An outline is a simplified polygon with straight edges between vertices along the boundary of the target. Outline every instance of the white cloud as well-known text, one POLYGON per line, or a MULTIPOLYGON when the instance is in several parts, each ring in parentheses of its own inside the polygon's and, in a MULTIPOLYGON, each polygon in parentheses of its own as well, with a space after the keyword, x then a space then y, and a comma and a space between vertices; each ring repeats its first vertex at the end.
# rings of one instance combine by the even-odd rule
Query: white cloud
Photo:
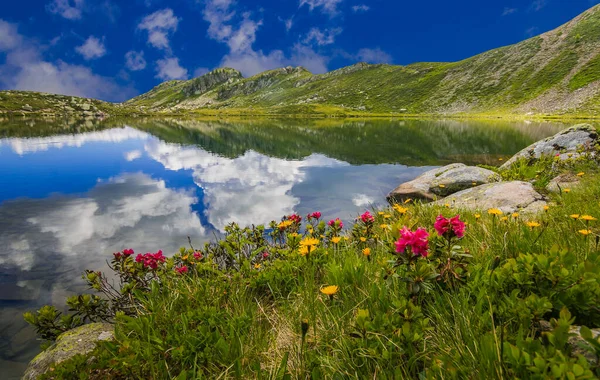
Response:
POLYGON ((362 48, 364 49, 360 49, 356 55, 356 58, 360 61, 371 63, 391 63, 393 59, 388 53, 379 48, 372 49, 366 48, 362 48))
POLYGON ((143 51, 138 52, 136 51, 130 51, 125 54, 126 66, 130 71, 137 71, 145 69, 147 64, 144 55, 143 51))
POLYGON ((84 6, 84 0, 54 0, 45 7, 48 11, 54 14, 58 14, 64 18, 71 20, 76 20, 81 19, 82 15, 82 11, 84 6))
POLYGON ((139 150, 134 150, 124 154, 126 160, 130 162, 140 158, 142 157, 142 152, 139 150))
POLYGON ((100 58, 106 54, 106 49, 103 41, 91 35, 85 42, 84 44, 75 48, 76 51, 83 56, 85 60, 90 60, 100 58))
POLYGON ((204 67, 200 67, 195 69, 193 74, 194 78, 196 78, 202 76, 206 74, 210 71, 208 68, 204 67))
POLYGON ((158 49, 165 50, 170 50, 169 32, 170 33, 176 32, 180 19, 176 17, 171 8, 167 8, 155 12, 149 15, 145 16, 138 26, 138 29, 148 31, 148 43, 158 49))
POLYGON ((362 5, 358 5, 352 6, 352 11, 355 13, 361 13, 366 12, 371 9, 370 8, 370 7, 364 4, 360 4, 362 5))
POLYGON ((221 59, 221 66, 231 67, 241 71, 244 76, 250 76, 268 70, 290 65, 294 66, 301 65, 315 73, 327 72, 328 58, 320 55, 306 46, 297 44, 292 48, 289 57, 281 50, 273 50, 267 53, 260 50, 255 50, 252 46, 256 39, 256 34, 263 20, 254 21, 249 13, 244 13, 236 18, 236 13, 231 8, 234 0, 206 0, 203 12, 204 19, 209 22, 208 36, 217 41, 227 44, 230 52, 221 59))
POLYGON ((352 199, 353 204, 358 207, 368 207, 374 204, 375 200, 371 197, 365 194, 356 194, 352 199))
POLYGON ((0 147, 4 146, 9 147, 14 152, 19 155, 23 155, 53 149, 61 149, 65 147, 80 147, 88 143, 99 142, 103 142, 118 143, 129 140, 146 140, 151 137, 146 133, 130 127, 116 128, 107 130, 68 135, 58 135, 50 138, 46 137, 34 138, 14 138, 0 139, 0 147))
POLYGON ((21 43, 22 39, 18 32, 16 24, 12 24, 0 19, 0 52, 4 52, 12 49, 16 47, 21 43))
POLYGON ((320 46, 332 44, 335 42, 335 37, 342 33, 343 29, 341 28, 326 29, 322 31, 318 28, 314 27, 310 29, 310 30, 304 40, 305 44, 315 43, 320 46))
POLYGON ((317 8, 321 8, 323 12, 328 14, 332 16, 338 14, 337 6, 344 0, 300 0, 299 6, 301 7, 307 5, 310 11, 312 11, 317 8))
POLYGON ((531 37, 535 36, 538 32, 539 31, 538 27, 537 27, 534 26, 527 29, 526 28, 525 34, 527 37, 531 37))
POLYGON ((547 0, 534 0, 531 5, 531 9, 536 12, 539 11, 544 8, 547 4, 547 0))
POLYGON ((291 17, 288 19, 284 19, 280 17, 279 16, 279 21, 283 22, 285 26, 287 32, 289 32, 293 26, 293 17, 291 17))
MULTIPOLYGON (((34 41, 17 34, 17 38, 11 34, 12 38, 16 38, 20 41, 18 45, 4 43, 6 55, 4 64, 0 64, 0 87, 7 89, 37 91, 116 101, 122 101, 136 95, 137 91, 131 87, 118 84, 114 79, 97 75, 88 67, 70 64, 61 60, 53 62, 46 61, 42 55, 44 48, 40 46, 34 41)), ((0 19, 0 25, 6 23, 0 19)))
POLYGON ((178 58, 164 58, 166 59, 161 59, 156 62, 157 66, 156 69, 157 73, 156 78, 164 80, 183 79, 187 79, 188 75, 188 70, 180 66, 178 58))
POLYGON ((519 10, 516 8, 505 7, 503 11, 502 16, 505 16, 510 15, 517 12, 519 10))

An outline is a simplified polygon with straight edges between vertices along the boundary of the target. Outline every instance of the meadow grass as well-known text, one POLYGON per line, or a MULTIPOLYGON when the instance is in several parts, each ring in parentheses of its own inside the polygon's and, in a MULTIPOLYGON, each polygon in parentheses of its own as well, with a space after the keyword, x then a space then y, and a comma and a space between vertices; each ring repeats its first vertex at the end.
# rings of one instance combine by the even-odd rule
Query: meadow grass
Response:
MULTIPOLYGON (((343 379, 366 378, 389 379, 414 378, 595 378, 600 374, 598 366, 575 354, 567 341, 570 324, 600 327, 600 252, 599 248, 600 180, 597 167, 582 161, 569 168, 580 175, 581 185, 550 196, 549 208, 537 215, 490 213, 486 210, 469 211, 410 202, 372 211, 373 221, 358 221, 350 230, 312 218, 305 228, 289 217, 267 227, 242 228, 232 223, 224 240, 198 249, 186 248, 151 271, 129 256, 112 260, 118 273, 131 275, 123 290, 134 310, 122 308, 115 313, 116 340, 99 344, 91 356, 79 356, 56 367, 43 378, 170 378, 343 379), (426 257, 396 252, 395 244, 404 225, 413 231, 420 226, 429 232, 429 253, 426 257), (433 226, 439 214, 449 218, 456 215, 466 224, 464 237, 437 234, 433 226), (542 330, 543 321, 550 321, 550 331, 542 330)), ((552 161, 542 161, 536 170, 525 170, 522 164, 502 173, 506 179, 540 180, 540 170, 552 170, 552 161)), ((91 286, 99 289, 102 284, 88 274, 91 286)), ((73 309, 81 311, 86 308, 71 304, 73 309)))

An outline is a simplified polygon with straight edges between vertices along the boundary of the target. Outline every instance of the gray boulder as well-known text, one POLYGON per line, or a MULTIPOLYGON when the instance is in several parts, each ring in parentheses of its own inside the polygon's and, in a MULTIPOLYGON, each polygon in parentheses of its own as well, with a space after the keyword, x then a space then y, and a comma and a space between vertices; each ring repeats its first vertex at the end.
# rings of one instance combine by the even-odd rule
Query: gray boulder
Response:
POLYGON ((400 203, 408 199, 417 199, 427 201, 432 201, 438 198, 466 189, 483 184, 500 180, 500 176, 489 170, 477 167, 467 166, 461 163, 457 163, 428 171, 411 181, 402 184, 392 191, 388 196, 388 201, 392 203, 400 203))
POLYGON ((590 152, 598 142, 598 134, 595 128, 589 124, 580 124, 560 132, 555 135, 535 143, 525 148, 516 154, 502 165, 499 169, 509 169, 519 158, 536 159, 544 155, 551 156, 555 156, 558 154, 561 160, 577 157, 579 149, 590 152))
POLYGON ((546 204, 544 197, 535 191, 531 183, 519 181, 511 181, 486 184, 461 191, 434 203, 438 205, 450 204, 453 208, 465 209, 484 212, 492 208, 498 208, 506 214, 515 212, 528 213, 536 213, 541 212, 546 204))
POLYGON ((550 192, 558 193, 562 192, 566 189, 571 189, 578 186, 580 183, 580 177, 577 176, 571 173, 564 173, 559 175, 550 181, 546 188, 550 192))
POLYGON ((34 358, 30 363, 23 377, 26 380, 32 380, 36 379, 50 369, 52 366, 71 358, 78 354, 86 354, 92 351, 95 347, 98 341, 110 340, 114 339, 114 326, 106 323, 92 323, 75 328, 60 335, 54 344, 34 358))

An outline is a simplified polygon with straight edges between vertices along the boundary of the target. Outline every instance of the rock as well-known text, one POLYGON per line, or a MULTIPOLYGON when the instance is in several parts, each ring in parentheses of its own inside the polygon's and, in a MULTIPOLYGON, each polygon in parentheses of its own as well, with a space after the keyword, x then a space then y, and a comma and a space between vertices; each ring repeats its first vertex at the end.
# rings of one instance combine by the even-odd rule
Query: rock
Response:
POLYGON ((598 134, 595 128, 589 124, 581 124, 572 127, 560 132, 555 135, 535 143, 527 147, 516 154, 502 165, 499 169, 509 169, 519 158, 539 158, 544 155, 555 156, 558 154, 560 159, 565 159, 574 157, 579 149, 582 148, 587 151, 592 151, 593 147, 598 143, 598 134))
POLYGON ((80 105, 81 109, 85 111, 89 111, 91 107, 92 106, 88 103, 84 103, 80 105))
POLYGON ((445 196, 476 186, 493 182, 497 182, 501 180, 501 176, 493 171, 477 167, 469 166, 463 166, 448 170, 436 176, 436 177, 430 184, 430 191, 436 195, 445 196))
MULTIPOLYGON (((581 355, 587 359, 591 364, 595 365, 598 359, 591 349, 591 345, 582 337, 580 332, 581 326, 574 325, 569 328, 569 333, 572 334, 569 338, 567 342, 571 349, 571 353, 574 358, 578 355, 581 355)), ((540 331, 552 331, 552 326, 550 322, 542 320, 540 323, 540 331)), ((600 335, 600 329, 590 329, 592 333, 592 335, 596 340, 600 335)))
POLYGON ((106 340, 112 340, 114 337, 114 329, 113 325, 105 323, 92 323, 71 330, 61 334, 53 345, 38 355, 31 361, 23 377, 26 380, 32 380, 36 379, 47 371, 54 365, 69 359, 78 354, 86 354, 92 351, 96 347, 96 342, 106 340))
POLYGON ((449 165, 426 172, 412 181, 404 183, 391 192, 388 196, 388 200, 392 203, 400 203, 407 199, 418 199, 428 201, 432 201, 441 196, 445 196, 469 188, 483 184, 500 180, 500 175, 489 170, 477 167, 468 166, 459 163, 449 165))
POLYGON ((534 213, 541 212, 546 204, 544 197, 535 191, 531 183, 519 181, 511 181, 486 184, 461 191, 434 203, 439 205, 450 204, 453 208, 466 209, 476 211, 486 211, 492 208, 497 208, 501 210, 506 214, 515 212, 528 213, 534 213))
POLYGON ((28 104, 26 104, 22 106, 22 109, 29 112, 33 111, 33 108, 28 104))
POLYGON ((449 165, 436 169, 431 170, 424 173, 415 179, 411 181, 402 184, 388 194, 387 198, 390 203, 400 203, 408 199, 418 199, 428 201, 432 201, 436 198, 435 194, 430 191, 430 184, 438 176, 449 170, 465 167, 467 166, 459 163, 449 165))
POLYGON ((546 188, 550 192, 560 193, 566 189, 571 189, 579 185, 581 179, 575 175, 571 173, 563 173, 550 181, 546 188))

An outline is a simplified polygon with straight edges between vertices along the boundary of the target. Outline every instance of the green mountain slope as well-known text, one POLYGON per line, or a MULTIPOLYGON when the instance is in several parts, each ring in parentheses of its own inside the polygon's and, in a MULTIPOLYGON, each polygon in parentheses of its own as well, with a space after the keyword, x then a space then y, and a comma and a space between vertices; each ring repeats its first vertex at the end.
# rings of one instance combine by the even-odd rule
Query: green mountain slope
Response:
POLYGON ((517 44, 492 50, 459 62, 447 63, 417 63, 405 66, 358 64, 321 75, 313 75, 302 68, 286 68, 269 71, 245 79, 234 69, 219 69, 190 81, 175 81, 164 83, 149 92, 126 103, 132 106, 141 106, 158 111, 205 109, 254 109, 278 107, 326 108, 382 113, 397 112, 420 113, 484 113, 488 112, 529 113, 581 113, 594 114, 600 112, 600 5, 597 5, 568 23, 554 30, 517 44), (198 80, 213 83, 200 91, 188 91, 198 80))

